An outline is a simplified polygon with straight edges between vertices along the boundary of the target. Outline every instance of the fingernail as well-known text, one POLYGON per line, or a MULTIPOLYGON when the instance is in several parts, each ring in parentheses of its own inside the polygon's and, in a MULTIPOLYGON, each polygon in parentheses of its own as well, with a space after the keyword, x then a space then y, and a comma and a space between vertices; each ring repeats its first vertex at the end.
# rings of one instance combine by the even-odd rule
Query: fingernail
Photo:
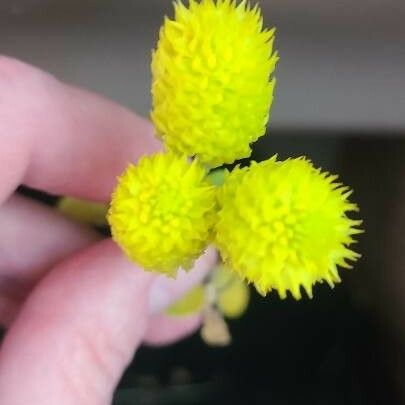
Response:
POLYGON ((183 270, 179 270, 176 278, 169 278, 164 275, 158 276, 154 281, 150 289, 149 300, 149 309, 151 314, 156 314, 161 312, 173 303, 177 299, 181 297, 194 286, 202 282, 202 281, 213 267, 217 260, 217 254, 214 248, 208 248, 206 252, 198 259, 196 261, 194 267, 191 271, 187 272, 183 270))
POLYGON ((170 294, 167 287, 164 277, 166 276, 159 276, 154 282, 150 288, 149 301, 149 310, 151 315, 159 313, 164 309, 170 304, 170 294))

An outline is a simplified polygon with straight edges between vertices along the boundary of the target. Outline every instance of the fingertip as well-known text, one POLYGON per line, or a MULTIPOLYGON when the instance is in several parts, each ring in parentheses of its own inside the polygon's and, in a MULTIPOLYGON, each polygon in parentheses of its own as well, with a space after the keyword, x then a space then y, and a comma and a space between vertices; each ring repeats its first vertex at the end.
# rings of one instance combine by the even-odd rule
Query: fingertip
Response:
POLYGON ((182 317, 174 317, 164 314, 156 315, 150 320, 148 329, 144 338, 144 343, 149 346, 157 347, 172 344, 179 340, 187 337, 194 333, 201 325, 202 319, 202 315, 200 314, 182 317))
POLYGON ((161 149, 161 144, 154 135, 153 127, 149 121, 136 115, 126 108, 89 91, 65 84, 47 73, 14 59, 0 56, 0 85, 2 97, 0 99, 1 120, 0 136, 2 140, 0 147, 0 160, 3 166, 2 179, 0 186, 0 202, 4 200, 20 183, 58 195, 67 195, 100 201, 108 201, 112 190, 116 183, 116 178, 125 168, 128 163, 137 161, 142 155, 153 153, 161 149))
POLYGON ((144 272, 128 261, 111 240, 104 240, 54 267, 48 275, 44 277, 24 304, 15 321, 11 326, 4 340, 0 354, 0 403, 14 403, 68 404, 75 403, 108 403, 116 384, 140 343, 148 327, 148 292, 153 276, 144 272), (24 391, 19 388, 21 380, 25 381, 24 391))
POLYGON ((217 261, 217 251, 212 247, 208 247, 204 254, 197 259, 193 268, 189 271, 179 270, 176 278, 169 278, 163 275, 156 278, 150 290, 149 305, 151 315, 152 314, 157 314, 179 299, 193 287, 202 282, 215 265, 217 261))

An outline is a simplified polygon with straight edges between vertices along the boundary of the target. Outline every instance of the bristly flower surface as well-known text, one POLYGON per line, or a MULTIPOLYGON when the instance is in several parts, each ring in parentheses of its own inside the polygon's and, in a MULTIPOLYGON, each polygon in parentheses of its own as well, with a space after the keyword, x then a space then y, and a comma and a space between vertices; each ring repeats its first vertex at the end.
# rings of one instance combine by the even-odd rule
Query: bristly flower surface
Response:
POLYGON ((348 247, 354 242, 352 236, 360 232, 357 228, 361 221, 352 220, 346 214, 351 211, 357 211, 357 206, 347 200, 352 191, 335 181, 337 177, 314 168, 311 162, 303 158, 278 161, 274 158, 257 164, 253 162, 249 168, 237 168, 228 175, 218 195, 220 208, 216 225, 216 243, 226 263, 248 281, 254 284, 257 290, 263 295, 272 290, 277 290, 281 298, 285 298, 289 290, 296 299, 301 299, 301 286, 311 298, 314 283, 325 281, 331 286, 340 281, 337 267, 350 268, 348 261, 356 260, 360 256, 348 247))
POLYGON ((272 76, 278 57, 273 51, 274 30, 263 29, 262 15, 258 7, 251 8, 246 1, 239 2, 228 0, 203 0, 199 2, 190 0, 188 8, 179 1, 175 3, 175 20, 166 19, 161 29, 157 49, 153 52, 152 67, 152 97, 153 105, 151 116, 158 135, 170 149, 191 156, 197 156, 204 165, 214 167, 250 156, 251 152, 250 145, 265 133, 270 109, 272 103, 275 80, 272 76))
POLYGON ((147 270, 156 271, 174 276, 178 267, 189 269, 195 260, 203 251, 210 239, 213 224, 215 205, 215 191, 207 179, 205 170, 194 160, 191 164, 187 158, 170 153, 159 153, 155 155, 143 157, 136 166, 130 165, 119 179, 118 185, 114 192, 108 216, 113 238, 132 260, 147 270))

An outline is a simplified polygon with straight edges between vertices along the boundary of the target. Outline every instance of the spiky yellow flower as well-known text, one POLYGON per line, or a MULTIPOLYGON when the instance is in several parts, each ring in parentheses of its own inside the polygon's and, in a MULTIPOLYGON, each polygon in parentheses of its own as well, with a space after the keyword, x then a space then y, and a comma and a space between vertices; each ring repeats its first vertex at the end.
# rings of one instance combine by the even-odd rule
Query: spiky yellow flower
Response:
POLYGON ((312 286, 317 282, 326 281, 331 287, 340 280, 337 267, 351 268, 346 260, 355 260, 360 256, 347 247, 354 242, 352 236, 360 232, 356 227, 362 222, 350 219, 346 216, 347 212, 357 210, 357 206, 347 200, 352 191, 335 181, 337 177, 314 168, 310 161, 302 158, 279 161, 274 157, 270 160, 242 169, 236 168, 227 178, 219 193, 220 209, 216 226, 216 242, 225 261, 236 271, 254 285, 261 294, 265 294, 273 289, 277 290, 281 298, 285 298, 288 290, 297 299, 301 298, 301 285, 312 298, 312 286))
POLYGON ((120 178, 118 186, 114 192, 108 217, 114 239, 131 259, 146 269, 174 275, 177 267, 190 268, 194 260, 201 254, 209 240, 213 223, 213 213, 215 209, 215 192, 207 179, 205 170, 195 161, 191 163, 185 158, 171 153, 160 153, 155 155, 143 157, 136 166, 130 165, 120 178))
POLYGON ((274 29, 268 30, 262 28, 262 17, 259 7, 251 8, 244 0, 239 3, 229 0, 203 0, 199 2, 190 0, 188 9, 179 1, 175 3, 175 20, 166 19, 160 33, 157 49, 153 54, 152 65, 153 80, 152 85, 153 107, 151 117, 158 133, 169 148, 190 156, 197 155, 203 164, 213 167, 251 155, 250 144, 264 134, 272 102, 275 80, 270 78, 278 59, 277 54, 273 52, 274 29))

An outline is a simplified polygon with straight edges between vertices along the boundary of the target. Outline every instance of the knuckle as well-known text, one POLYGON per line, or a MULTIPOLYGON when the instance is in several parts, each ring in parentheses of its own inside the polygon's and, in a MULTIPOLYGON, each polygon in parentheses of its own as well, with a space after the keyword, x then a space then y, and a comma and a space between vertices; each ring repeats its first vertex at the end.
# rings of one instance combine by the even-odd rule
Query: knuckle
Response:
POLYGON ((81 404, 85 404, 92 403, 97 397, 97 403, 104 403, 106 392, 112 390, 114 382, 120 377, 116 367, 117 362, 123 364, 127 362, 128 353, 114 343, 114 339, 111 332, 99 328, 96 336, 88 330, 83 330, 77 331, 75 338, 70 342, 72 346, 69 351, 71 355, 69 363, 63 365, 61 371, 66 389, 71 395, 77 399, 76 403, 81 404), (76 370, 82 370, 79 374, 76 370))
POLYGON ((9 82, 20 81, 23 77, 24 79, 33 75, 33 71, 36 68, 32 68, 28 65, 14 58, 9 57, 1 55, 0 58, 0 77, 2 81, 9 82))
POLYGON ((0 55, 0 85, 3 90, 8 88, 15 91, 22 90, 26 92, 30 89, 34 89, 37 91, 45 87, 50 83, 55 80, 53 76, 37 68, 12 57, 0 55))

